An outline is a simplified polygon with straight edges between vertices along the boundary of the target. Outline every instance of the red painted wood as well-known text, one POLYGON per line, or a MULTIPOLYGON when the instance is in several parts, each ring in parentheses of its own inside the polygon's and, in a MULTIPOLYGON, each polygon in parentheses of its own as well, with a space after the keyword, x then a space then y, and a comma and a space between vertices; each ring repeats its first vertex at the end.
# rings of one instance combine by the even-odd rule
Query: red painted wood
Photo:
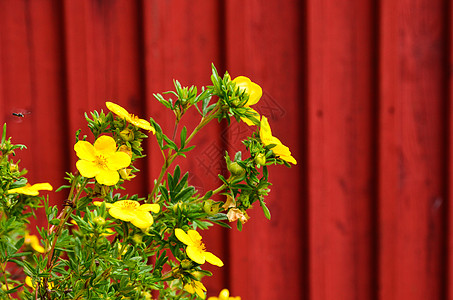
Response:
MULTIPOLYGON (((188 1, 142 1, 144 40, 144 54, 146 97, 148 115, 153 117, 165 130, 166 134, 171 137, 174 127, 174 116, 153 97, 152 93, 160 93, 170 90, 174 90, 173 79, 180 81, 183 86, 195 85, 199 87, 210 85, 211 63, 214 63, 221 71, 220 25, 219 17, 221 13, 217 1, 188 1)), ((173 165, 179 164, 183 172, 188 171, 192 174, 189 178, 189 183, 195 186, 200 193, 217 188, 221 184, 216 175, 222 169, 224 152, 222 136, 223 129, 214 120, 193 139, 193 143, 197 148, 188 155, 188 160, 179 157, 173 165)), ((205 278, 203 282, 208 290, 208 296, 216 296, 226 286, 227 276, 227 271, 230 265, 227 254, 227 245, 224 238, 225 234, 223 228, 214 228, 206 232, 201 232, 207 248, 221 258, 227 264, 221 268, 206 264, 202 267, 214 273, 213 277, 205 278)), ((157 178, 160 172, 163 160, 155 140, 151 139, 149 146, 149 187, 153 187, 153 180, 157 178)), ((183 117, 182 121, 177 134, 186 125, 190 133, 201 119, 194 110, 183 117)), ((170 172, 174 169, 172 165, 170 172)))
MULTIPOLYGON (((245 75, 263 87, 264 94, 259 103, 253 107, 268 117, 274 135, 290 148, 300 164, 290 169, 280 166, 270 166, 271 193, 266 201, 272 214, 272 221, 265 219, 259 204, 255 205, 250 215, 252 220, 245 224, 242 233, 235 229, 230 232, 230 243, 231 267, 230 281, 232 294, 240 296, 244 299, 300 299, 305 294, 306 284, 302 281, 303 263, 305 259, 303 248, 306 239, 303 235, 304 211, 303 207, 301 173, 304 161, 300 149, 304 137, 300 125, 303 121, 303 108, 304 86, 302 82, 301 32, 300 21, 302 6, 296 1, 273 2, 269 1, 227 1, 226 6, 226 50, 227 68, 233 78, 240 75, 245 75)), ((238 132, 234 131, 230 133, 230 140, 237 140, 238 132)), ((234 128, 248 126, 243 123, 234 128)), ((236 144, 232 143, 229 148, 234 149, 236 144)))
MULTIPOLYGON (((130 112, 143 118, 147 117, 141 114, 146 106, 141 78, 140 37, 140 30, 138 18, 139 10, 138 3, 134 1, 113 1, 109 2, 97 1, 64 1, 65 34, 66 50, 68 114, 70 118, 69 128, 70 134, 69 147, 73 147, 75 141, 74 134, 79 128, 89 136, 89 140, 93 143, 93 137, 89 133, 83 113, 102 110, 109 112, 105 105, 105 101, 112 101, 126 108, 130 112)), ((131 182, 127 183, 129 194, 138 193, 143 196, 147 189, 146 184, 146 172, 142 172, 131 182)), ((144 169, 146 165, 145 160, 137 161, 134 165, 140 169, 144 169)), ((71 153, 71 168, 75 170, 76 153, 71 153)))
POLYGON ((372 19, 371 3, 367 1, 334 2, 330 1, 308 1, 307 15, 308 51, 308 166, 309 218, 310 251, 309 256, 310 265, 309 269, 310 299, 368 299, 372 296, 371 233, 371 209, 373 182, 373 158, 372 140, 373 116, 372 105, 374 98, 373 82, 372 19))
MULTIPOLYGON (((452 85, 450 74, 452 5, 440 0, 326 1, 209 1, 93 1, 50 1, 0 0, 0 126, 6 121, 14 142, 25 144, 30 148, 18 154, 31 182, 49 181, 56 187, 63 183, 64 171, 75 170, 74 133, 79 128, 88 133, 83 112, 105 109, 105 100, 115 101, 133 113, 145 118, 152 116, 171 133, 173 119, 151 94, 173 89, 173 78, 185 85, 209 85, 210 65, 213 61, 221 74, 228 68, 232 76, 245 75, 262 86, 265 92, 256 109, 269 117, 273 133, 290 147, 299 164, 289 170, 280 166, 271 167, 272 192, 267 200, 273 219, 267 222, 257 204, 242 232, 215 229, 203 233, 208 249, 222 258, 226 264, 223 268, 209 267, 216 275, 204 281, 210 297, 226 287, 243 299, 340 299, 405 300, 453 298, 451 290, 453 264, 450 255, 453 246, 451 192, 446 188, 452 177, 451 141, 452 85), (12 117, 11 112, 30 112, 23 118, 12 117)), ((183 168, 197 174, 190 181, 202 192, 220 185, 211 170, 223 170, 223 150, 239 150, 240 137, 250 133, 251 128, 234 123, 227 131, 223 125, 212 124, 193 143, 198 145, 192 162, 177 161, 183 168)), ((144 171, 129 186, 142 195, 149 191, 160 170, 161 156, 152 137, 147 147, 149 157, 138 166, 144 171)), ((191 129, 198 123, 197 114, 190 114, 182 121, 191 129)), ((60 202, 64 194, 51 195, 55 204, 60 202)))
POLYGON ((380 290, 379 299, 440 299, 444 294, 442 283, 444 232, 443 224, 446 207, 444 172, 446 143, 444 123, 445 97, 444 65, 445 51, 445 8, 442 1, 382 1, 381 5, 380 76, 380 125, 379 146, 380 156, 379 171, 379 222, 380 240, 379 259, 380 263, 379 278, 380 290))
MULTIPOLYGON (((2 1, 0 5, 2 58, 2 79, 3 83, 2 100, 4 111, 2 111, 2 123, 7 122, 7 134, 13 137, 13 142, 28 145, 28 150, 19 151, 18 155, 22 160, 21 166, 29 170, 28 178, 31 183, 44 182, 49 182, 56 188, 64 183, 63 178, 65 170, 64 160, 65 156, 65 119, 62 113, 64 106, 64 83, 61 75, 63 70, 61 62, 63 53, 60 30, 61 26, 58 1, 35 2, 21 1, 8 2, 2 1), (21 112, 26 117, 20 118, 12 116, 12 112, 21 112)), ((50 199, 56 204, 58 195, 50 199)))

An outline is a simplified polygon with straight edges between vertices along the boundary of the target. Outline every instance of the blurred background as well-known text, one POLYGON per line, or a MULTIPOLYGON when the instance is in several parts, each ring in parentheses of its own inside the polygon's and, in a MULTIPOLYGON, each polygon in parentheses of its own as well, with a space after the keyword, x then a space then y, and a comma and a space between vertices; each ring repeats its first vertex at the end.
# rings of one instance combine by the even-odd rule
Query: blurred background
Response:
MULTIPOLYGON (((288 0, 276 1, 254 0, 0 0, 0 124, 7 123, 7 132, 14 142, 28 145, 18 155, 31 183, 49 182, 55 187, 62 185, 65 172, 75 170, 74 133, 79 129, 88 134, 83 112, 106 110, 105 101, 114 101, 142 118, 154 117, 166 130, 172 130, 173 116, 151 95, 173 89, 173 78, 185 85, 209 86, 212 62, 222 75, 227 69, 233 78, 243 74, 262 86, 264 93, 262 99, 254 108, 268 116, 274 135, 290 148, 298 164, 290 169, 280 166, 271 167, 272 192, 266 200, 273 218, 269 222, 257 205, 243 231, 214 229, 204 233, 207 248, 227 262, 223 268, 210 267, 215 276, 204 280, 210 297, 225 287, 244 300, 291 299, 324 300, 360 299, 381 300, 453 299, 453 263, 449 256, 452 250, 453 207, 451 203, 452 141, 452 22, 453 7, 449 0, 288 0), (25 117, 15 117, 12 113, 22 113, 25 117)), ((240 139, 252 130, 241 122, 230 127, 214 122, 193 141, 198 146, 187 161, 176 161, 191 173, 191 183, 201 191, 219 186, 216 173, 225 171, 223 159, 225 149, 232 153, 241 148, 240 139)), ((149 192, 161 166, 161 156, 152 137, 147 146, 147 158, 138 165, 142 171, 130 184, 131 191, 144 195, 149 192)), ((61 207, 65 194, 51 193, 52 202, 61 207)), ((183 120, 188 127, 197 125, 198 117, 194 114, 183 120)))

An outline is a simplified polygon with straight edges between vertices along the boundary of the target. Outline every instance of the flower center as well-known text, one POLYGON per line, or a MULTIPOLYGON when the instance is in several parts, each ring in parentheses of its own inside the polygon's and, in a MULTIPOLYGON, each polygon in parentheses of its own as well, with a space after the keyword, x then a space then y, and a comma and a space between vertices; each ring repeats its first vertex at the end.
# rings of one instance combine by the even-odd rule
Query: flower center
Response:
POLYGON ((196 241, 197 247, 198 248, 203 251, 207 250, 206 249, 205 244, 200 240, 198 241, 196 241))
POLYGON ((95 162, 97 166, 101 168, 105 169, 109 168, 107 166, 107 159, 104 155, 100 154, 99 153, 96 157, 96 162, 95 162))
POLYGON ((138 202, 130 200, 123 200, 116 202, 124 209, 131 210, 131 211, 135 210, 140 206, 138 202))
POLYGON ((130 114, 131 119, 135 122, 139 121, 140 118, 139 117, 132 114, 130 114))

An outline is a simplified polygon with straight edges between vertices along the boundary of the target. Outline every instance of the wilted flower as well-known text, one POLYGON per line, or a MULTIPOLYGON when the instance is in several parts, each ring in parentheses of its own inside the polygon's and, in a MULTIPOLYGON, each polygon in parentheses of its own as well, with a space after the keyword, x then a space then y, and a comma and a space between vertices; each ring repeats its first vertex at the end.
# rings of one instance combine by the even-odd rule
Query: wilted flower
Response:
POLYGON ((227 214, 227 217, 230 222, 233 222, 239 219, 239 221, 243 224, 247 222, 250 217, 244 212, 237 208, 230 208, 227 214))

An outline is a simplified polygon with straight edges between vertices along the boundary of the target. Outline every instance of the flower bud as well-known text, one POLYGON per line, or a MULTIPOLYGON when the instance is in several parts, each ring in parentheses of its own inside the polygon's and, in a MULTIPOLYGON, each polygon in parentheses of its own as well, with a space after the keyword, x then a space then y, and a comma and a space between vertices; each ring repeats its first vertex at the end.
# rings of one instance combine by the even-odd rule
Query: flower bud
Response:
POLYGON ((98 216, 93 219, 94 224, 95 224, 102 227, 103 226, 104 226, 106 222, 104 218, 102 216, 98 216))
POLYGON ((125 141, 132 141, 134 139, 134 135, 133 131, 127 128, 120 132, 120 134, 121 138, 125 141))
POLYGON ((133 174, 131 176, 131 173, 132 169, 128 168, 124 168, 119 170, 119 173, 122 179, 126 180, 130 180, 135 177, 137 176, 133 174))
POLYGON ((249 196, 248 194, 241 194, 238 198, 238 202, 242 202, 241 203, 244 208, 248 208, 250 207, 250 203, 249 196))
POLYGON ((260 166, 265 165, 266 163, 266 158, 264 154, 262 153, 261 153, 256 156, 255 156, 254 160, 257 165, 260 166))
POLYGON ((235 162, 231 162, 231 163, 227 165, 227 167, 231 174, 234 176, 240 177, 241 176, 245 173, 245 169, 238 164, 240 163, 235 162))
POLYGON ((136 244, 140 244, 144 241, 142 241, 143 236, 139 234, 134 234, 132 238, 132 239, 136 244))
POLYGON ((229 293, 228 289, 223 289, 220 293, 218 299, 221 300, 228 300, 229 298, 229 293))
POLYGON ((11 163, 10 166, 10 172, 12 173, 18 171, 18 166, 17 164, 11 163))
POLYGON ((187 269, 191 268, 192 265, 191 260, 187 259, 185 259, 181 261, 181 266, 183 269, 187 269))
POLYGON ((207 199, 203 204, 203 208, 204 212, 211 215, 215 215, 219 210, 219 205, 214 201, 210 199, 207 199))
POLYGON ((152 299, 152 295, 148 292, 144 291, 141 292, 142 299, 146 300, 150 300, 152 299))

